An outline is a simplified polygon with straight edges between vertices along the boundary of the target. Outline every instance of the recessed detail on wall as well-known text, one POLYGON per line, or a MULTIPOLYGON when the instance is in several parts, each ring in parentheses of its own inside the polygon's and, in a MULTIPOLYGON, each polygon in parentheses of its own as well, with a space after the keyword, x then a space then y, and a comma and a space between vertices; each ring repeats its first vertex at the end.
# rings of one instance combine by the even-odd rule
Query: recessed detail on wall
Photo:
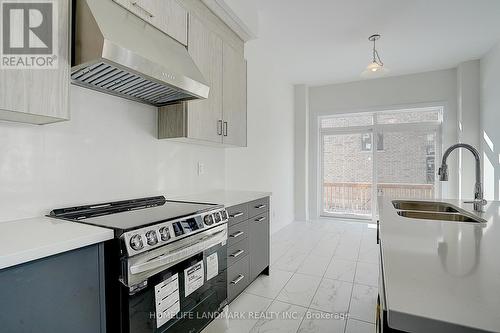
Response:
POLYGON ((371 77, 378 76, 387 72, 388 71, 381 59, 376 48, 376 41, 380 39, 382 35, 376 34, 369 36, 368 40, 373 43, 372 56, 372 60, 370 63, 362 73, 363 78, 364 77, 371 77))

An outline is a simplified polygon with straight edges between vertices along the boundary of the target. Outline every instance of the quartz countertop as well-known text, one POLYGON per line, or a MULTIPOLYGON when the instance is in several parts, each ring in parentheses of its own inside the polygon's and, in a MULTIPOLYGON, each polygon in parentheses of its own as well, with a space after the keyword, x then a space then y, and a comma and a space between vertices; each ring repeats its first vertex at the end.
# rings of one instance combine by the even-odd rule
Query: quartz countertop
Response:
POLYGON ((9 267, 79 248, 102 242, 114 238, 113 230, 84 224, 44 217, 37 218, 24 219, 12 221, 0 222, 0 269, 9 267))
POLYGON ((500 202, 489 202, 482 213, 473 212, 472 204, 466 204, 458 200, 441 199, 436 201, 449 203, 486 220, 485 224, 414 219, 399 216, 390 199, 381 199, 379 203, 380 215, 380 235, 384 283, 389 326, 396 329, 419 332, 473 332, 482 330, 500 333, 500 202))
POLYGON ((194 202, 220 204, 224 205, 225 207, 229 207, 251 201, 270 196, 273 194, 270 192, 245 191, 237 190, 215 190, 212 191, 169 198, 169 200, 176 200, 194 202))

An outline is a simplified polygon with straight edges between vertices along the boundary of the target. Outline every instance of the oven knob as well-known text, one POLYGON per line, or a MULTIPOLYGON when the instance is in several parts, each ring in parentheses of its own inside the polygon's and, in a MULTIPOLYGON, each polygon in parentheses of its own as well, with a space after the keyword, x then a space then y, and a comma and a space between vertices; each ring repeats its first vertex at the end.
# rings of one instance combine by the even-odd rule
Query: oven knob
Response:
POLYGON ((168 227, 163 227, 159 229, 160 235, 162 241, 166 241, 170 239, 170 232, 168 227))
POLYGON ((152 246, 157 244, 158 242, 158 240, 157 235, 155 230, 151 230, 146 233, 147 243, 148 245, 152 246))
POLYGON ((208 226, 212 225, 214 222, 213 217, 210 213, 209 215, 205 215, 204 219, 204 223, 208 226))
POLYGON ((137 235, 132 236, 130 240, 130 245, 132 249, 138 251, 142 249, 144 245, 142 239, 141 235, 135 234, 137 235))
POLYGON ((217 223, 221 221, 221 217, 220 212, 217 212, 213 215, 215 215, 215 222, 217 223))
POLYGON ((224 220, 227 220, 228 219, 228 215, 226 210, 222 210, 221 212, 223 221, 224 220))

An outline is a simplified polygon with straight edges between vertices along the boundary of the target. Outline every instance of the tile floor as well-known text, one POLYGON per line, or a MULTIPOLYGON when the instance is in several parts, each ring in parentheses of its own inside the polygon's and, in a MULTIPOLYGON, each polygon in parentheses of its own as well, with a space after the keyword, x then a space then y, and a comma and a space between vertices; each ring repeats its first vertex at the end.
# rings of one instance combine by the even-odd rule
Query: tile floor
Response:
POLYGON ((271 236, 271 269, 270 276, 261 276, 230 304, 224 316, 211 323, 202 333, 222 333, 227 332, 244 333, 248 332, 333 333, 356 333, 375 332, 375 312, 378 278, 378 251, 376 241, 376 230, 365 223, 330 220, 321 220, 312 222, 295 222, 271 236))

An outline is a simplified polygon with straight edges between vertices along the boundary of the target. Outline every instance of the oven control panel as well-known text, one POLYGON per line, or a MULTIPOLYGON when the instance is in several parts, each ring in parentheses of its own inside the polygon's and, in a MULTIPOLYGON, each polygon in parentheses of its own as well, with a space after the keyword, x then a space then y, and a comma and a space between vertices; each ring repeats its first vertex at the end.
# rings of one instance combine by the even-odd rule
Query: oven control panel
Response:
POLYGON ((128 255, 131 256, 153 249, 194 234, 201 231, 220 225, 228 222, 228 214, 226 210, 222 208, 195 215, 150 226, 126 232, 120 237, 126 250, 128 255))

